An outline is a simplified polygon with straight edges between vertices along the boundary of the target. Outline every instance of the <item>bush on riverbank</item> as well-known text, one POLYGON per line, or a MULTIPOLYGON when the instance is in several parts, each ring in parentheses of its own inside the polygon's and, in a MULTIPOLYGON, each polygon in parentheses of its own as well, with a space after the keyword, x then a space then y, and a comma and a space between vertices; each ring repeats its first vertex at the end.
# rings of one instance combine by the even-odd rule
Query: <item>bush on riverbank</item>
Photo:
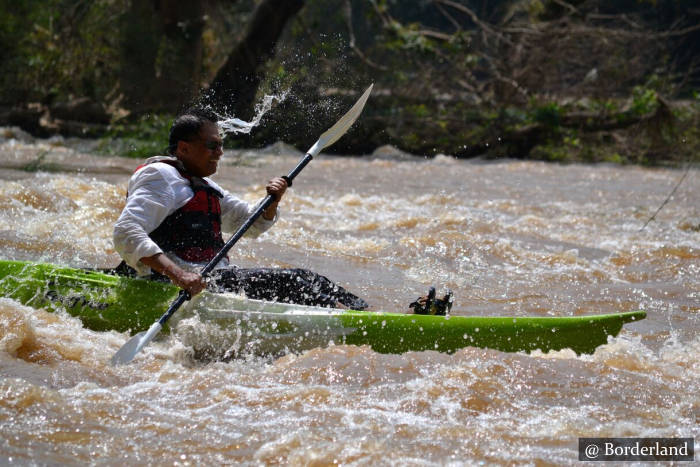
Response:
MULTIPOLYGON (((640 89, 629 99, 597 101, 590 100, 562 103, 532 101, 527 108, 511 107, 495 111, 465 105, 440 103, 431 108, 424 103, 396 107, 384 106, 386 98, 380 96, 368 107, 360 120, 337 145, 341 153, 351 149, 357 154, 370 154, 379 146, 390 144, 417 156, 452 155, 459 158, 481 157, 492 158, 526 158, 556 162, 610 163, 651 165, 668 164, 674 165, 700 161, 700 98, 668 103, 652 91, 640 89)), ((311 120, 303 118, 305 109, 290 105, 273 111, 250 136, 226 139, 226 148, 263 147, 281 139, 303 151, 334 121, 335 115, 311 120), (309 125, 310 130, 304 131, 299 127, 309 125)), ((99 150, 105 154, 144 158, 164 152, 173 115, 144 115, 131 122, 125 121, 111 125, 101 139, 99 150)))
MULTIPOLYGON (((639 87, 627 98, 560 100, 532 100, 523 106, 509 106, 497 109, 455 101, 430 101, 395 97, 379 92, 370 99, 363 114, 354 127, 331 149, 341 153, 368 154, 381 145, 390 144, 404 151, 421 156, 449 154, 459 158, 482 157, 532 158, 541 160, 563 162, 605 162, 653 165, 698 160, 700 152, 700 99, 668 102, 654 89, 639 87)), ((307 119, 308 109, 300 105, 284 103, 245 143, 263 147, 280 138, 302 149, 313 142, 316 136, 336 119, 339 109, 323 118, 307 119)), ((343 110, 352 103, 353 98, 338 94, 334 97, 343 101, 345 105, 334 105, 343 110)))
POLYGON ((17 126, 41 138, 56 135, 101 138, 104 153, 142 157, 163 151, 172 114, 188 102, 200 100, 224 108, 242 118, 263 95, 289 91, 289 98, 268 113, 252 135, 227 139, 227 145, 260 147, 282 140, 304 150, 350 106, 361 90, 373 81, 376 88, 360 120, 330 151, 345 154, 368 154, 386 143, 423 157, 443 153, 462 158, 487 157, 535 158, 540 160, 658 164, 698 158, 698 99, 692 95, 700 86, 700 11, 676 0, 612 2, 531 0, 400 2, 352 0, 305 1, 167 2, 30 0, 25 2, 0 0, 0 63, 5 71, 0 79, 0 125, 17 126), (260 51, 246 73, 239 66, 252 49, 260 51), (285 15, 276 16, 274 6, 297 5, 285 15), (216 81, 223 69, 229 88, 216 81), (274 37, 258 33, 276 29, 274 37))
POLYGON ((98 151, 105 154, 144 159, 156 155, 164 154, 168 144, 169 132, 174 116, 163 114, 151 114, 138 117, 133 121, 123 120, 117 123, 110 125, 106 132, 100 139, 98 151))

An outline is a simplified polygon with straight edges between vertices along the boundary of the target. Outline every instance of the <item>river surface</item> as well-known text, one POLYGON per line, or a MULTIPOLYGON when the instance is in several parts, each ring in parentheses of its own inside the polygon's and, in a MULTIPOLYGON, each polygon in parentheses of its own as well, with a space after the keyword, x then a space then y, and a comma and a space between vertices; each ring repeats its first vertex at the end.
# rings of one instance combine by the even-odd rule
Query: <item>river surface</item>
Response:
MULTIPOLYGON (((345 158, 321 155, 300 174, 281 205, 281 218, 272 230, 255 240, 241 240, 231 253, 238 265, 298 266, 318 271, 365 298, 377 310, 400 311, 432 285, 455 291, 454 315, 565 316, 647 310, 647 319, 630 325, 591 355, 578 356, 570 350, 524 355, 468 347, 451 355, 428 351, 386 356, 368 348, 338 345, 275 358, 251 355, 225 362, 195 360, 176 335, 154 342, 128 366, 111 367, 108 359, 128 340, 128 334, 90 331, 74 318, 0 299, 0 464, 75 465, 215 465, 219 464, 370 465, 577 464, 578 437, 700 437, 700 179, 693 169, 655 220, 640 231, 684 173, 680 170, 613 166, 563 165, 517 161, 458 161, 448 157, 407 159, 398 156, 345 158)), ((128 177, 139 161, 93 155, 89 143, 0 141, 0 257, 84 267, 117 265, 110 232, 123 204, 128 177)), ((275 150, 228 152, 215 179, 224 187, 252 202, 262 197, 267 179, 289 172, 300 156, 278 146, 275 150)))

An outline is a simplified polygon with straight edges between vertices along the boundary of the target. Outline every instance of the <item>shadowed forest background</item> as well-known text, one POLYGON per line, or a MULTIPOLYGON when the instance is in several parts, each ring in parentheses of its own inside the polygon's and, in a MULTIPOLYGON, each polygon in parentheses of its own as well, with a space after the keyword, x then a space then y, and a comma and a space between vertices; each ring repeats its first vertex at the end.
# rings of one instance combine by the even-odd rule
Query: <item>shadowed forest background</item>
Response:
POLYGON ((287 96, 269 111, 251 135, 227 140, 227 145, 258 147, 282 140, 303 150, 344 111, 366 86, 375 82, 375 90, 360 121, 332 150, 344 154, 367 154, 388 143, 415 155, 449 154, 458 157, 508 157, 563 161, 675 164, 700 160, 700 4, 681 0, 566 1, 562 0, 264 0, 260 1, 172 0, 0 0, 0 126, 19 128, 41 138, 56 135, 100 138, 103 152, 144 157, 163 148, 173 115, 194 103, 209 105, 224 115, 250 119, 264 95, 287 96))

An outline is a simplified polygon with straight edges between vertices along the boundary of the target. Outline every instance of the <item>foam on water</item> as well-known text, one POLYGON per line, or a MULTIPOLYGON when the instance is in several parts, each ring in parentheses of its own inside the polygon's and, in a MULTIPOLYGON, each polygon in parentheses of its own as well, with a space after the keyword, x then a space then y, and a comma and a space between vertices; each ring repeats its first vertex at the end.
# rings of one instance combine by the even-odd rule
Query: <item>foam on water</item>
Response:
POLYGON ((36 360, 30 352, 2 353, 3 373, 0 395, 4 455, 39 463, 92 461, 142 463, 163 455, 172 461, 207 462, 271 462, 313 458, 321 462, 404 463, 414 459, 441 463, 448 459, 466 463, 487 458, 497 463, 543 461, 570 464, 576 457, 577 436, 697 436, 693 406, 700 388, 694 364, 700 351, 699 339, 686 344, 669 341, 656 352, 635 338, 618 337, 589 356, 575 356, 571 351, 526 355, 467 348, 451 356, 430 352, 383 356, 363 347, 336 346, 270 360, 251 357, 226 363, 201 364, 174 350, 178 343, 169 338, 149 346, 133 365, 110 368, 107 355, 118 348, 127 336, 83 330, 73 318, 45 313, 3 299, 0 304, 3 316, 26 317, 35 334, 24 333, 24 343, 53 356, 51 360, 36 360), (79 346, 82 340, 83 352, 65 355, 64 348, 79 346), (42 321, 56 315, 49 327, 42 321), (10 442, 20 436, 22 446, 10 442))
MULTIPOLYGON (((255 356, 235 347, 237 329, 222 332, 192 319, 171 335, 164 335, 146 348, 131 365, 111 367, 108 360, 130 336, 114 332, 92 332, 72 317, 0 299, 0 463, 45 464, 223 464, 230 463, 457 464, 576 463, 579 436, 696 436, 700 388, 698 321, 698 236, 682 222, 698 218, 698 184, 686 184, 645 231, 638 230, 676 182, 678 172, 662 169, 549 165, 524 161, 489 163, 351 159, 320 156, 304 171, 282 204, 280 221, 258 240, 243 239, 230 254, 241 265, 301 266, 316 270, 365 296, 377 309, 402 310, 431 284, 453 287, 457 299, 454 314, 561 316, 646 309, 649 318, 630 325, 591 355, 577 356, 572 352, 512 354, 468 347, 450 356, 433 352, 381 355, 365 347, 335 345, 277 358, 255 356), (215 356, 237 356, 229 361, 211 361, 204 345, 218 346, 215 356)), ((5 258, 41 260, 76 266, 113 266, 119 260, 111 250, 111 225, 120 209, 133 160, 116 161, 62 151, 46 157, 77 157, 95 167, 123 167, 122 172, 52 173, 0 169, 0 248, 5 258)), ((264 196, 264 181, 294 166, 296 157, 277 156, 257 165, 222 167, 216 182, 253 202, 264 196)), ((33 159, 45 146, 0 146, 20 164, 33 159)))

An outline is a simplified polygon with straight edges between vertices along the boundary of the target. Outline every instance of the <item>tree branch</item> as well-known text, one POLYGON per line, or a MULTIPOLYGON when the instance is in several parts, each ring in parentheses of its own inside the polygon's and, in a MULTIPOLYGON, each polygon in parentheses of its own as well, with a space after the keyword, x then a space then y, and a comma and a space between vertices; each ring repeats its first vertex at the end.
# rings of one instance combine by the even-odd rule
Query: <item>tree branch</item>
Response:
POLYGON ((349 40, 349 46, 358 57, 363 62, 372 68, 384 71, 389 71, 388 67, 376 63, 371 60, 363 53, 361 49, 357 46, 352 21, 352 6, 350 0, 345 0, 343 6, 343 12, 348 30, 349 40))

